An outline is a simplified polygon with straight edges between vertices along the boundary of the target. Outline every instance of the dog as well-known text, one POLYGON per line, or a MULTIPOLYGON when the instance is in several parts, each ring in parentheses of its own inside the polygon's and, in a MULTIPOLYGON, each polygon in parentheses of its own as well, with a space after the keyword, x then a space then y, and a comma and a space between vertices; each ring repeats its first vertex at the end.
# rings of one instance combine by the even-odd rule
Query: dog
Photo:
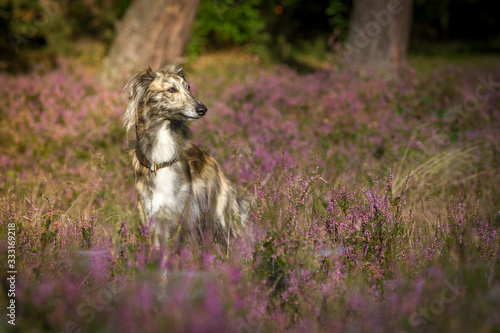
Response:
POLYGON ((142 223, 151 222, 154 235, 154 244, 157 248, 176 238, 193 240, 202 245, 208 241, 220 243, 227 248, 231 240, 237 236, 240 230, 247 222, 252 198, 248 196, 238 196, 235 188, 221 170, 215 159, 204 150, 191 142, 192 133, 186 123, 202 118, 207 112, 207 108, 202 102, 194 97, 181 67, 177 65, 169 65, 158 71, 154 71, 150 66, 134 75, 123 89, 120 98, 130 100, 123 118, 123 123, 128 132, 135 124, 136 134, 136 142, 128 151, 135 178, 135 188, 142 223))

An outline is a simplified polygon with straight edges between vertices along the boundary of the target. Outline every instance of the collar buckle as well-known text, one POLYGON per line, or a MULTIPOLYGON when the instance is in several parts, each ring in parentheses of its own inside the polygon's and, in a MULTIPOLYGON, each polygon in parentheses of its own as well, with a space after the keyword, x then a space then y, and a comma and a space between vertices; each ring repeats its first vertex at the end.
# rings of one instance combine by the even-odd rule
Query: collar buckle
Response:
POLYGON ((157 175, 157 171, 159 168, 159 167, 158 163, 155 162, 151 163, 150 161, 149 166, 149 168, 151 172, 154 172, 155 176, 157 175))

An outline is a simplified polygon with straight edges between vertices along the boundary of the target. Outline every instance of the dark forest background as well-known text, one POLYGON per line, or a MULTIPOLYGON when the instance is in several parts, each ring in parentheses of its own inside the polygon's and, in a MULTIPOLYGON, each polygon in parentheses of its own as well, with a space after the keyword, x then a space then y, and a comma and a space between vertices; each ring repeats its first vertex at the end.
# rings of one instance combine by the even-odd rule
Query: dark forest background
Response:
MULTIPOLYGON (((280 61, 293 58, 296 53, 311 53, 322 58, 347 39, 350 17, 353 5, 352 1, 328 0, 311 1, 291 0, 270 1, 258 0, 201 0, 186 54, 191 59, 204 52, 234 47, 242 47, 251 52, 280 61)), ((82 48, 74 47, 75 43, 97 43, 103 46, 95 57, 100 57, 106 53, 112 41, 120 19, 129 7, 131 0, 77 0, 71 1, 1 0, 0 5, 0 34, 2 38, 0 45, 2 68, 13 71, 27 69, 32 62, 23 51, 38 50, 35 59, 39 60, 40 56, 54 57, 60 55, 75 55, 82 48)), ((409 52, 415 54, 445 54, 449 55, 491 52, 500 53, 500 2, 484 0, 415 0, 413 4, 413 17, 409 52)))

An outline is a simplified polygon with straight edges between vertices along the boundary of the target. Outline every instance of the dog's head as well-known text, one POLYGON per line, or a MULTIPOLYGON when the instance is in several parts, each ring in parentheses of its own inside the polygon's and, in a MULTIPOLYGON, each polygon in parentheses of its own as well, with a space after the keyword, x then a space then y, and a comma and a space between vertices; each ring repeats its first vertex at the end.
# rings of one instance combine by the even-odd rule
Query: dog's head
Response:
POLYGON ((181 120, 190 121, 198 119, 205 115, 207 109, 204 104, 197 99, 191 94, 190 87, 180 66, 174 65, 170 65, 165 67, 158 72, 153 71, 149 66, 144 70, 135 74, 123 89, 121 95, 121 99, 130 99, 124 118, 124 126, 129 130, 137 121, 140 109, 146 119, 157 121, 162 120, 181 120))

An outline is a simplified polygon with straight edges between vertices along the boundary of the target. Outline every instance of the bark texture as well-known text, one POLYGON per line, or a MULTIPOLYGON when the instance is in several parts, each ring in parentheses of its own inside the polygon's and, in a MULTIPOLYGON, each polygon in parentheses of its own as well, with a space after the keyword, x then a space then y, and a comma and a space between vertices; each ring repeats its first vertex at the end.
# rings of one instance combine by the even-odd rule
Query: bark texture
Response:
POLYGON ((391 75, 398 74, 405 67, 412 20, 412 10, 413 2, 409 0, 354 0, 353 8, 348 39, 344 49, 344 57, 351 66, 367 72, 380 72, 391 75))
POLYGON ((134 0, 124 17, 117 27, 116 34, 107 57, 104 61, 101 70, 101 80, 107 87, 120 89, 132 75, 143 68, 149 63, 154 69, 158 69, 168 63, 180 62, 191 34, 193 24, 200 0, 134 0))

